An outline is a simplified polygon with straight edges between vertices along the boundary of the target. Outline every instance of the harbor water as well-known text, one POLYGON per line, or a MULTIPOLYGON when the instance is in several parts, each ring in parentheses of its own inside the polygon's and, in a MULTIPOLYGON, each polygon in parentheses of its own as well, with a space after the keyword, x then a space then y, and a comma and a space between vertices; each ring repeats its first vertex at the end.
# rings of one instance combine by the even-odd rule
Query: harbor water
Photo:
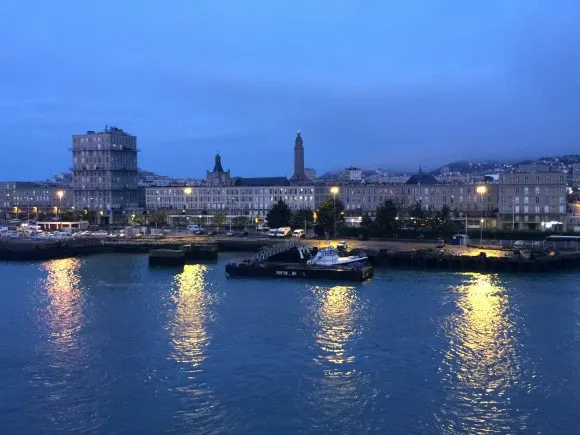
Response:
POLYGON ((223 267, 232 257, 220 257, 218 262, 174 268, 149 268, 146 255, 110 254, 32 263, 0 263, 0 434, 54 433, 59 432, 137 434, 160 433, 231 434, 342 433, 580 433, 580 273, 540 275, 490 275, 377 269, 373 280, 359 284, 271 279, 226 278, 223 267))

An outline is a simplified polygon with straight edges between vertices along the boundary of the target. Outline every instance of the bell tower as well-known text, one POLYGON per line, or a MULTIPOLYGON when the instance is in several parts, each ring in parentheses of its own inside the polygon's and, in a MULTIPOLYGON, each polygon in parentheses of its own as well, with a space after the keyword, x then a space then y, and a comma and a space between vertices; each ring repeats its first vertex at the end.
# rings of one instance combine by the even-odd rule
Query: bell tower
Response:
POLYGON ((294 174, 290 180, 295 181, 305 180, 306 178, 304 170, 304 151, 303 140, 301 136, 300 131, 298 131, 295 141, 294 152, 294 174))

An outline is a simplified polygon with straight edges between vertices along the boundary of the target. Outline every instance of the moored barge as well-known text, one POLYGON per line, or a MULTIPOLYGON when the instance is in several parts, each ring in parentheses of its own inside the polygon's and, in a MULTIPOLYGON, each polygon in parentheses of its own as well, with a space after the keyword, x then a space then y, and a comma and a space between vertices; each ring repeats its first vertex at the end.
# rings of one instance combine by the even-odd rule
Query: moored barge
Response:
POLYGON ((343 280, 348 281, 364 281, 373 277, 373 267, 369 265, 357 264, 352 266, 336 267, 323 266, 295 263, 278 263, 274 262, 252 263, 241 262, 239 263, 230 263, 226 265, 226 273, 231 276, 252 277, 285 278, 308 279, 343 280))

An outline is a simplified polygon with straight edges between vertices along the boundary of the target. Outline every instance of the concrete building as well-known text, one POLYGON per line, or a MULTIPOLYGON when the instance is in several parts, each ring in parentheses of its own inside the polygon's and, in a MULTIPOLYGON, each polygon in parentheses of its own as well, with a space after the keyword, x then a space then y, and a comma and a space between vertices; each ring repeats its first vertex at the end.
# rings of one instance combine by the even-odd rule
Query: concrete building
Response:
POLYGON ((151 210, 172 210, 190 215, 211 216, 219 212, 234 216, 244 216, 249 218, 264 217, 274 204, 281 200, 285 201, 293 211, 304 209, 314 210, 314 186, 294 186, 278 184, 272 184, 266 179, 262 182, 258 182, 254 179, 238 179, 234 186, 170 187, 145 187, 145 193, 146 209, 151 210), (247 180, 254 180, 246 184, 247 180))
POLYGON ((580 187, 580 164, 576 163, 570 166, 568 173, 568 184, 570 187, 574 187, 576 188, 580 187))
POLYGON ((28 216, 30 210, 30 217, 36 217, 37 212, 52 215, 56 214, 59 209, 62 210, 71 208, 73 196, 70 188, 48 183, 20 182, 12 182, 0 182, 0 209, 4 218, 12 218, 28 216))
POLYGON ((347 182, 362 182, 363 177, 362 176, 362 171, 360 168, 352 167, 348 167, 341 172, 340 179, 341 179, 347 182))
MULTIPOLYGON (((304 209, 314 210, 314 185, 291 185, 288 179, 284 177, 259 177, 255 178, 231 177, 230 172, 223 170, 220 154, 215 156, 214 170, 207 172, 206 180, 203 185, 171 186, 157 186, 145 187, 145 205, 148 210, 172 210, 178 213, 199 216, 212 216, 218 213, 224 213, 229 216, 242 216, 254 219, 264 217, 274 204, 280 200, 285 201, 293 211, 304 209)), ((305 182, 304 177, 299 180, 305 182)))
POLYGON ((72 141, 74 206, 80 209, 102 210, 105 216, 110 216, 118 212, 138 207, 137 136, 130 135, 118 128, 112 127, 100 132, 89 131, 85 134, 73 135, 72 141))
POLYGON ((505 229, 526 230, 542 230, 547 229, 566 230, 567 205, 566 174, 558 172, 545 172, 541 173, 519 173, 501 174, 499 181, 499 214, 500 228, 505 229))
POLYGON ((305 168, 305 173, 306 177, 310 180, 316 180, 316 170, 313 168, 305 168))

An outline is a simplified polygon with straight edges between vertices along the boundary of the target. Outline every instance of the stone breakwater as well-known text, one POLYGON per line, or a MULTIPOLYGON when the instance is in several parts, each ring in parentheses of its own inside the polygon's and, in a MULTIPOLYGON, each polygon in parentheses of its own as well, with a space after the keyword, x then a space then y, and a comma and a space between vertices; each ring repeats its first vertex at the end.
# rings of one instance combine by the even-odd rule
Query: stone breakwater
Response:
POLYGON ((214 255, 206 255, 210 252, 254 252, 271 243, 277 243, 268 240, 228 239, 206 239, 172 238, 159 240, 147 239, 106 240, 90 239, 48 240, 13 239, 0 239, 0 260, 9 261, 27 261, 44 260, 110 252, 127 253, 146 253, 155 249, 183 249, 185 245, 190 253, 199 252, 203 257, 212 258, 214 255))

